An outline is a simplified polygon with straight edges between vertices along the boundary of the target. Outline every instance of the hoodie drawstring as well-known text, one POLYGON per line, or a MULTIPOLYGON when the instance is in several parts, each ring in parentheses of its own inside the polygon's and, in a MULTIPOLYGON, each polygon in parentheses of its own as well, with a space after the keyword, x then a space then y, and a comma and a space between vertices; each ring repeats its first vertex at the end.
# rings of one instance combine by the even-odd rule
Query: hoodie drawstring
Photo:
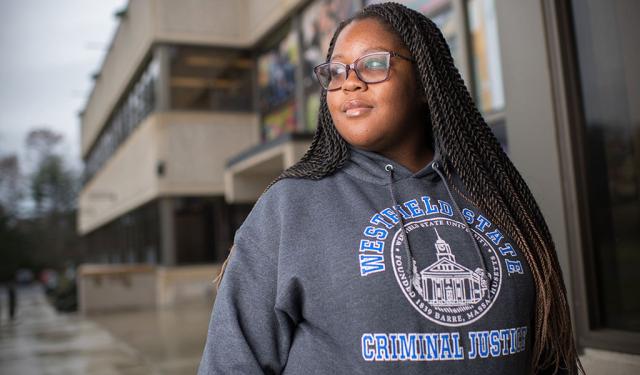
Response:
POLYGON ((437 162, 433 162, 433 168, 442 180, 456 211, 460 217, 462 221, 466 227, 465 231, 467 232, 475 248, 476 252, 480 259, 484 269, 486 273, 487 267, 486 262, 478 245, 477 242, 473 236, 472 230, 466 219, 462 213, 457 203, 452 194, 449 186, 442 172, 438 168, 439 166, 437 162))
MULTIPOLYGON (((484 271, 487 272, 487 267, 486 262, 478 245, 473 235, 472 229, 461 211, 442 172, 437 168, 439 167, 438 162, 434 161, 432 164, 433 169, 440 177, 443 182, 449 196, 457 213, 460 217, 466 228, 465 231, 469 236, 479 258, 480 258, 484 271)), ((402 215, 398 213, 402 233, 405 239, 404 243, 405 253, 407 257, 409 266, 406 268, 410 283, 410 287, 413 288, 415 275, 413 269, 414 259, 409 241, 409 237, 405 230, 405 223, 402 215)), ((389 180, 389 190, 393 203, 394 210, 396 210, 399 205, 396 197, 393 178, 394 174, 394 167, 390 164, 386 164, 384 169, 388 172, 389 180)))
MULTIPOLYGON (((408 260, 409 266, 405 268, 409 277, 411 288, 414 280, 413 269, 413 259, 414 259, 409 242, 409 237, 405 230, 405 225, 403 217, 400 213, 398 215, 400 222, 400 227, 405 240, 403 241, 405 250, 405 254, 408 260)), ((399 205, 397 201, 394 186, 393 176, 394 174, 394 167, 390 164, 385 165, 385 169, 389 174, 389 190, 393 203, 393 209, 396 210, 399 205)))

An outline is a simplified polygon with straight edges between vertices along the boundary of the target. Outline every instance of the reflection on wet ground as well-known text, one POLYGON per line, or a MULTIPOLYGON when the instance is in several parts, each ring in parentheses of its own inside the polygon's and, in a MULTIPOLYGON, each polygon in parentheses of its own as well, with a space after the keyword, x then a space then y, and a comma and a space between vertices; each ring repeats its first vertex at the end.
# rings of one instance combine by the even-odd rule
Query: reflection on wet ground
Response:
POLYGON ((182 305, 177 307, 150 311, 132 311, 92 316, 88 319, 75 314, 59 314, 48 303, 41 288, 36 286, 21 288, 18 295, 18 309, 15 321, 9 321, 4 290, 0 290, 0 348, 0 374, 83 374, 96 375, 179 374, 195 374, 202 353, 211 307, 210 302, 182 305))

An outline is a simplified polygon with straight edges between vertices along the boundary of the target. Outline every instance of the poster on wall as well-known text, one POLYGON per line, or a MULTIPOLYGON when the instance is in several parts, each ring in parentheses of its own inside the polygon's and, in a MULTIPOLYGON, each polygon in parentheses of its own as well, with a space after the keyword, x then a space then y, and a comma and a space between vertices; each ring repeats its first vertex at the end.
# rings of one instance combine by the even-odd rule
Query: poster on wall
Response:
POLYGON ((266 140, 272 140, 283 134, 294 132, 296 129, 296 118, 295 101, 290 101, 279 108, 264 116, 263 119, 263 138, 266 140))
MULTIPOLYGON (((394 0, 394 1, 414 10, 418 11, 426 15, 429 15, 443 6, 449 4, 451 0, 394 0)), ((387 0, 365 0, 365 5, 377 4, 380 3, 387 2, 387 0)))
POLYGON ((354 14, 360 7, 360 0, 318 0, 313 3, 303 12, 301 25, 302 29, 302 45, 303 51, 305 77, 313 78, 313 67, 326 61, 326 56, 331 39, 335 30, 340 22, 354 14))
POLYGON ((262 114, 262 131, 264 140, 270 140, 287 131, 295 131, 297 122, 294 98, 296 85, 295 74, 299 61, 299 54, 296 30, 290 30, 283 39, 270 49, 258 57, 258 75, 259 107, 262 114))
MULTIPOLYGON (((451 0, 395 0, 395 1, 409 8, 417 11, 429 17, 437 26, 440 29, 448 44, 454 61, 458 60, 457 51, 457 39, 456 24, 453 15, 453 9, 451 5, 451 0)), ((366 0, 364 4, 368 5, 386 2, 383 0, 366 0)))
POLYGON ((286 37, 273 48, 259 56, 258 61, 258 74, 259 100, 260 109, 262 113, 267 113, 291 99, 295 91, 295 73, 296 67, 299 63, 298 56, 298 46, 296 33, 293 30, 288 33, 286 37))
POLYGON ((489 113, 502 110, 505 104, 502 77, 502 73, 496 16, 495 11, 495 4, 493 0, 470 0, 468 4, 469 22, 469 30, 472 38, 473 66, 473 74, 475 82, 475 98, 482 112, 489 113))
POLYGON ((305 120, 305 130, 312 131, 316 128, 317 111, 319 107, 319 95, 320 87, 314 78, 313 67, 326 61, 326 57, 331 39, 335 30, 341 21, 351 16, 357 11, 361 9, 361 0, 317 0, 304 9, 301 19, 304 80, 303 84, 305 89, 307 118, 305 120))

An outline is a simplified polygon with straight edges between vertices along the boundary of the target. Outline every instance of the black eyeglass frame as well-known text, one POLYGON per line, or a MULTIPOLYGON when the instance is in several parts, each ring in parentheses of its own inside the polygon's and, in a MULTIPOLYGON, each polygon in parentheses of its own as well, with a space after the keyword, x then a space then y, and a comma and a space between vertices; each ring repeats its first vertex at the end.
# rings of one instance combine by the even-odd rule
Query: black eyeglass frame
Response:
POLYGON ((399 57, 413 63, 415 60, 405 56, 393 51, 377 51, 375 52, 368 53, 359 57, 350 64, 346 64, 339 62, 333 62, 329 61, 318 65, 313 68, 314 73, 318 82, 323 89, 329 91, 335 91, 341 89, 342 85, 336 88, 329 89, 329 88, 324 86, 320 77, 318 71, 321 67, 328 66, 331 64, 338 64, 344 66, 346 70, 344 78, 345 82, 348 78, 350 70, 354 71, 359 80, 367 84, 371 84, 383 82, 388 80, 391 66, 389 65, 384 79, 372 81, 367 81, 361 77, 360 73, 356 67, 357 63, 362 59, 373 55, 380 54, 389 54, 389 62, 392 57, 399 57))

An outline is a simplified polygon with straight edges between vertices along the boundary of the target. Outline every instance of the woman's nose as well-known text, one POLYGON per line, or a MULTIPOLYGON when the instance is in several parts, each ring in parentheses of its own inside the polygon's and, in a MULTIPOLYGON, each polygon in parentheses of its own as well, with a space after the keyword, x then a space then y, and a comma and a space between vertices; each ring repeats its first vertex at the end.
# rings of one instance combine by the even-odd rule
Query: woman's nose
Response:
POLYGON ((367 84, 361 80, 353 69, 349 69, 347 73, 347 77, 345 81, 344 81, 342 85, 342 89, 348 91, 354 91, 360 89, 366 89, 367 84))

